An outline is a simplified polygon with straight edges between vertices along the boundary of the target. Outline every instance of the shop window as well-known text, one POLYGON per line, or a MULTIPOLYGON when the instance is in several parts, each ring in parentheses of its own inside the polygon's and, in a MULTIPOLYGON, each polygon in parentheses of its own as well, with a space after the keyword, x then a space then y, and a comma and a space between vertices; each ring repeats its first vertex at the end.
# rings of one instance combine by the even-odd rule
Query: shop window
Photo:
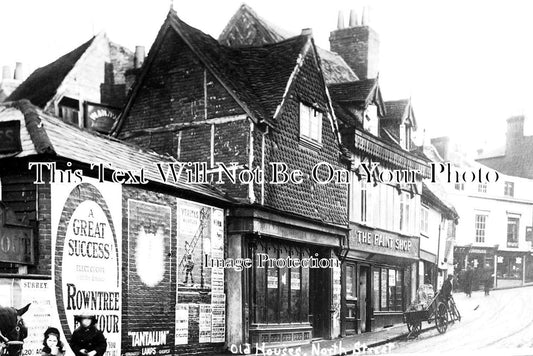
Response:
POLYGON ((403 297, 404 288, 403 275, 403 271, 395 268, 379 268, 374 271, 374 306, 375 310, 388 311, 403 311, 404 298, 403 297), (379 277, 379 283, 376 282, 379 277))
POLYGON ((507 230, 507 247, 514 248, 518 247, 518 239, 519 223, 519 219, 514 217, 508 217, 507 230))
POLYGON ((421 225, 420 230, 421 228, 421 233, 427 236, 429 233, 429 208, 425 206, 422 206, 421 209, 421 225))
POLYGON ((508 255, 504 256, 497 256, 497 277, 503 279, 515 279, 522 280, 523 265, 523 256, 519 255, 508 255))
POLYGON ((250 270, 252 285, 252 318, 254 323, 278 323, 307 322, 309 313, 309 270, 301 267, 285 268, 270 268, 266 265, 262 269, 257 263, 257 254, 266 253, 269 257, 285 259, 289 257, 300 259, 309 258, 309 252, 305 249, 298 246, 270 241, 258 241, 250 246, 250 254, 254 264, 250 270))
POLYGON ((487 184, 485 183, 479 183, 478 186, 478 192, 482 193, 486 193, 487 191, 487 184))
POLYGON ((322 140, 322 118, 323 114, 315 109, 300 102, 300 137, 305 140, 309 140, 313 143, 320 144, 322 140))
POLYGON ((514 182, 505 182, 504 185, 504 195, 506 196, 513 197, 514 195, 514 182))
POLYGON ((485 215, 476 214, 475 217, 475 230, 476 242, 480 243, 484 243, 485 241, 486 221, 487 216, 485 215))

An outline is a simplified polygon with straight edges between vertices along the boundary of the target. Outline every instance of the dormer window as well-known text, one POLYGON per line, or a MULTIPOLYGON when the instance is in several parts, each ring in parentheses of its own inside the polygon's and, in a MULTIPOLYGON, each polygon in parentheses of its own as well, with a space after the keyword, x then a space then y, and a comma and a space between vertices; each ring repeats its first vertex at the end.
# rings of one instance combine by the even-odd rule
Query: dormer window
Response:
POLYGON ((322 121, 323 113, 310 106, 300 103, 300 137, 303 141, 307 141, 310 143, 321 144, 322 140, 322 121))
POLYGON ((400 144, 402 148, 408 151, 411 149, 411 126, 407 124, 401 124, 399 129, 400 133, 400 144))
POLYGON ((378 116, 377 107, 376 105, 369 105, 366 109, 364 114, 363 127, 365 131, 369 132, 374 135, 377 136, 379 135, 379 120, 378 116))
POLYGON ((63 97, 58 105, 58 116, 63 119, 63 121, 77 125, 80 125, 79 114, 79 101, 68 97, 63 97))

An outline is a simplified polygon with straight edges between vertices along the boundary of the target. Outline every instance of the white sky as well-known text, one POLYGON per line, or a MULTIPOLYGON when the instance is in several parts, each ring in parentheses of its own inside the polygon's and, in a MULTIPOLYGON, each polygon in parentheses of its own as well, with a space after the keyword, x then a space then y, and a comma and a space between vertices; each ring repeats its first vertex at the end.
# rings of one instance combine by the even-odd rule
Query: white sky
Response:
MULTIPOLYGON (((506 118, 512 115, 533 113, 533 11, 533 1, 452 0, 442 1, 420 0, 401 0, 345 1, 247 0, 248 4, 262 17, 279 26, 297 34, 304 28, 311 27, 317 44, 329 50, 329 33, 336 28, 338 10, 345 10, 347 25, 349 9, 360 10, 363 5, 371 4, 370 25, 380 34, 380 81, 385 100, 389 100, 411 96, 419 126, 426 129, 426 137, 448 135, 471 147, 476 147, 479 141, 503 139, 506 118)), ((0 65, 15 65, 16 60, 23 62, 27 72, 52 61, 88 40, 95 33, 104 30, 112 40, 133 50, 136 45, 145 45, 149 49, 169 9, 170 0, 0 0, 0 65)), ((216 38, 243 0, 198 0, 192 1, 174 0, 174 8, 183 20, 216 38)))

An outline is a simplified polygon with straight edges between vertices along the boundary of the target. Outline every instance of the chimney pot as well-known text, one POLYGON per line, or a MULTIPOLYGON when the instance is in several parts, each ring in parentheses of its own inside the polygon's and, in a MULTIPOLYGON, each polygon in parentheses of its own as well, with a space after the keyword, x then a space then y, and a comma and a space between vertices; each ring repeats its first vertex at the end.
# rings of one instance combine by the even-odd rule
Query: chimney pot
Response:
POLYGON ((2 68, 2 79, 5 80, 9 80, 13 78, 13 76, 11 68, 9 65, 4 65, 2 68))
POLYGON ((145 50, 144 46, 136 46, 135 50, 134 63, 134 68, 141 68, 145 58, 145 50))
POLYGON ((305 35, 310 36, 313 34, 312 28, 304 28, 303 30, 302 28, 301 35, 305 35))
POLYGON ((23 64, 20 62, 16 62, 16 65, 14 75, 14 79, 22 81, 24 76, 23 69, 23 64))
POLYGON ((361 19, 362 26, 368 26, 368 18, 369 16, 368 11, 368 7, 364 5, 362 15, 362 21, 361 19))
POLYGON ((350 14, 349 27, 353 27, 358 26, 358 22, 357 15, 356 11, 353 8, 350 12, 350 14))
POLYGON ((343 29, 345 28, 344 21, 344 16, 343 11, 339 11, 338 16, 338 22, 337 29, 343 29))

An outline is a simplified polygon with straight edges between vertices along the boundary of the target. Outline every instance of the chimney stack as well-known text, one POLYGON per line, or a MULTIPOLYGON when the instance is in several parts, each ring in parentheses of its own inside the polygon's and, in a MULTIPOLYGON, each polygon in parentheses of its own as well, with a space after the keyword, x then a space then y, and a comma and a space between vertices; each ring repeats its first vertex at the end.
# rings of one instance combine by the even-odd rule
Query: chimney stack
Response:
POLYGON ((312 28, 304 28, 303 30, 302 28, 301 35, 312 36, 313 33, 312 28))
POLYGON ((23 64, 20 62, 16 62, 16 65, 14 75, 14 79, 17 80, 22 81, 24 78, 23 68, 23 64))
POLYGON ((13 79, 13 73, 10 66, 8 65, 4 65, 2 68, 2 80, 8 80, 13 79))
POLYGON ((134 68, 141 68, 145 58, 145 50, 144 46, 136 46, 135 51, 134 64, 134 68))
POLYGON ((522 114, 517 116, 514 116, 507 119, 506 145, 506 154, 512 154, 515 150, 520 149, 523 137, 524 137, 524 124, 525 118, 522 114))
POLYGON ((372 28, 368 26, 368 16, 369 8, 363 7, 362 24, 358 26, 356 13, 353 9, 350 14, 349 28, 344 28, 344 19, 341 12, 339 12, 338 29, 330 33, 330 50, 339 54, 352 69, 361 80, 370 78, 373 79, 377 77, 379 65, 379 36, 372 28))
POLYGON ((344 16, 343 11, 339 11, 338 16, 338 18, 337 29, 340 30, 345 28, 344 21, 344 16))
POLYGON ((353 8, 350 12, 349 28, 358 26, 358 22, 357 15, 356 11, 353 8))

